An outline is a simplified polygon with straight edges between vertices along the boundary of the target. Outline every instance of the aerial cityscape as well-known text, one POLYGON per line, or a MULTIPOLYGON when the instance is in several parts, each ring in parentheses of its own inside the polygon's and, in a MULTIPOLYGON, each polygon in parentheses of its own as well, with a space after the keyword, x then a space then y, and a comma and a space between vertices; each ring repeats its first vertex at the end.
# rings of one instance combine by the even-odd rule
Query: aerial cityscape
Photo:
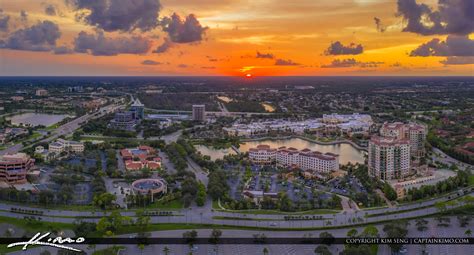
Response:
POLYGON ((0 3, 0 254, 105 254, 232 254, 399 255, 474 254, 474 74, 474 4, 473 0, 313 1, 245 1, 71 0, 21 1, 5 0, 0 3))

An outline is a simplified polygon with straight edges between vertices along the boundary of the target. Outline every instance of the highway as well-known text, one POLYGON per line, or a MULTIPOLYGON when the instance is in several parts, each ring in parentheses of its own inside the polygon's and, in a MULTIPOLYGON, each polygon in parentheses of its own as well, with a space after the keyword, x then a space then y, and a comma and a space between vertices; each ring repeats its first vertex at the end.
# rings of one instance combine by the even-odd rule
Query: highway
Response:
MULTIPOLYGON (((164 245, 148 245, 141 249, 136 245, 125 245, 125 249, 118 254, 164 254, 163 250, 166 245, 170 251, 170 254, 189 254, 191 248, 194 255, 222 254, 253 255, 261 255, 264 248, 268 250, 268 254, 275 255, 283 254, 287 255, 314 254, 314 250, 317 245, 292 244, 253 244, 215 245, 208 244, 204 245, 194 245, 192 249, 189 245, 174 245, 176 244, 164 245)), ((258 230, 239 230, 223 229, 221 238, 252 238, 256 235, 264 234, 268 238, 289 238, 318 237, 324 231, 331 233, 334 237, 346 237, 348 232, 352 227, 345 228, 325 230, 297 231, 280 231, 258 230)), ((418 231, 414 221, 411 221, 407 228, 408 232, 407 237, 465 237, 464 231, 473 226, 471 225, 461 229, 458 225, 456 217, 450 217, 451 222, 450 226, 442 227, 438 226, 436 220, 432 218, 427 218, 427 230, 423 231, 418 231)), ((473 254, 474 247, 467 245, 427 245, 425 249, 430 254, 473 254)), ((156 238, 181 238, 184 232, 189 230, 166 230, 150 232, 149 237, 156 238)), ((56 248, 38 247, 31 246, 28 252, 14 252, 10 254, 38 254, 44 250, 49 250, 51 254, 55 254, 56 248)), ((407 245, 407 254, 412 255, 420 255, 423 248, 423 245, 407 245)), ((212 231, 211 229, 197 229, 198 234, 197 238, 206 238, 210 236, 212 231)), ((334 254, 338 254, 344 249, 343 245, 331 245, 327 248, 334 254)), ((378 254, 383 255, 391 253, 388 245, 379 245, 378 254)), ((86 245, 74 245, 72 246, 83 250, 90 254, 94 251, 86 245)), ((380 236, 385 237, 383 229, 383 224, 374 224, 380 236)), ((95 250, 99 250, 108 247, 107 245, 96 245, 95 250)), ((354 227, 358 233, 362 232, 365 227, 354 227)), ((133 237, 133 234, 116 236, 124 238, 133 237)))

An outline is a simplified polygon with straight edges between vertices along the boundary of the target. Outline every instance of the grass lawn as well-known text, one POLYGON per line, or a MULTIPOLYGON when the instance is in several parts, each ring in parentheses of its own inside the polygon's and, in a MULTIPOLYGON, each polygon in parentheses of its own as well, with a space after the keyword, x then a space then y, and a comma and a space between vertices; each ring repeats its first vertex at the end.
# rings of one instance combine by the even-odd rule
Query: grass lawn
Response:
POLYGON ((469 180, 468 185, 470 186, 474 185, 474 175, 471 174, 469 177, 469 180))
MULTIPOLYGON (((30 204, 26 204, 26 206, 31 207, 38 208, 38 210, 42 210, 40 209, 46 210, 50 209, 57 210, 79 211, 100 211, 100 209, 91 205, 46 205, 30 204)), ((19 206, 25 206, 25 204, 18 203, 9 201, 6 201, 2 200, 1 203, 11 205, 12 207, 19 206)))
POLYGON ((158 201, 152 204, 148 205, 145 209, 157 209, 174 210, 178 210, 184 208, 183 202, 182 201, 177 199, 178 200, 174 200, 167 203, 164 203, 160 201, 158 201))
POLYGON ((268 210, 260 209, 262 210, 257 209, 253 210, 223 210, 219 209, 218 211, 229 212, 239 213, 248 214, 268 214, 289 215, 295 215, 316 214, 333 214, 341 212, 342 211, 337 210, 323 209, 316 209, 307 211, 293 212, 287 212, 275 210, 268 210))

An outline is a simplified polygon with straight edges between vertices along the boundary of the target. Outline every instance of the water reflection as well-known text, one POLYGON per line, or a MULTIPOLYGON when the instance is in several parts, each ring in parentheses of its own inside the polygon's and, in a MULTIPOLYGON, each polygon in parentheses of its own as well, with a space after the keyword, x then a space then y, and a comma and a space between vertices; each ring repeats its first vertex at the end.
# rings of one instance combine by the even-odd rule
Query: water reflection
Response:
POLYGON ((230 148, 226 149, 216 149, 203 145, 195 145, 194 147, 203 155, 205 155, 210 156, 211 160, 215 161, 217 159, 224 159, 222 158, 226 155, 234 155, 236 154, 234 150, 230 148))
POLYGON ((24 114, 15 115, 6 119, 11 120, 12 125, 21 125, 21 124, 29 126, 40 126, 38 125, 47 126, 45 127, 50 126, 55 124, 61 121, 65 118, 69 116, 68 115, 60 114, 55 114, 35 113, 22 113, 24 114))
POLYGON ((250 148, 255 147, 260 144, 265 144, 269 145, 274 148, 277 148, 282 146, 291 147, 301 150, 307 148, 315 151, 319 151, 323 153, 329 152, 334 153, 339 155, 339 160, 340 164, 347 164, 348 162, 355 163, 364 163, 364 152, 357 149, 349 144, 323 145, 318 144, 311 142, 298 138, 293 138, 289 139, 272 140, 254 141, 248 142, 241 144, 240 149, 241 152, 247 152, 250 148))

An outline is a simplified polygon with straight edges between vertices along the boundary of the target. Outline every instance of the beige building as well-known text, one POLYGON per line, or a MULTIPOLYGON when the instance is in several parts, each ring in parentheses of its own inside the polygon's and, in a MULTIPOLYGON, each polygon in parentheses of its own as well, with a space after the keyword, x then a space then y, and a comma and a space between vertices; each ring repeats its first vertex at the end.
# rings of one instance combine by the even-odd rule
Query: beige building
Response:
POLYGON ((295 167, 310 171, 321 173, 328 173, 339 169, 339 156, 331 153, 324 153, 308 150, 310 149, 299 150, 292 148, 281 147, 277 149, 271 148, 267 145, 260 145, 255 148, 249 149, 249 158, 251 162, 260 165, 264 165, 274 163, 278 166, 285 167, 295 167))
POLYGON ((397 139, 394 137, 383 137, 375 136, 370 139, 368 150, 368 170, 370 176, 383 180, 401 179, 410 174, 410 141, 406 139, 397 139))
POLYGON ((35 93, 35 95, 41 97, 46 96, 48 95, 48 91, 44 89, 37 89, 35 93))
POLYGON ((410 141, 411 148, 410 151, 412 157, 419 158, 425 156, 425 144, 427 132, 427 127, 424 125, 412 122, 407 124, 399 122, 393 123, 384 123, 380 130, 380 135, 384 137, 393 137, 397 139, 406 139, 410 141))
POLYGON ((82 153, 84 150, 84 143, 75 141, 71 141, 62 139, 58 139, 54 142, 49 144, 49 149, 48 149, 50 153, 55 153, 59 154, 65 151, 69 152, 78 153, 82 153))

